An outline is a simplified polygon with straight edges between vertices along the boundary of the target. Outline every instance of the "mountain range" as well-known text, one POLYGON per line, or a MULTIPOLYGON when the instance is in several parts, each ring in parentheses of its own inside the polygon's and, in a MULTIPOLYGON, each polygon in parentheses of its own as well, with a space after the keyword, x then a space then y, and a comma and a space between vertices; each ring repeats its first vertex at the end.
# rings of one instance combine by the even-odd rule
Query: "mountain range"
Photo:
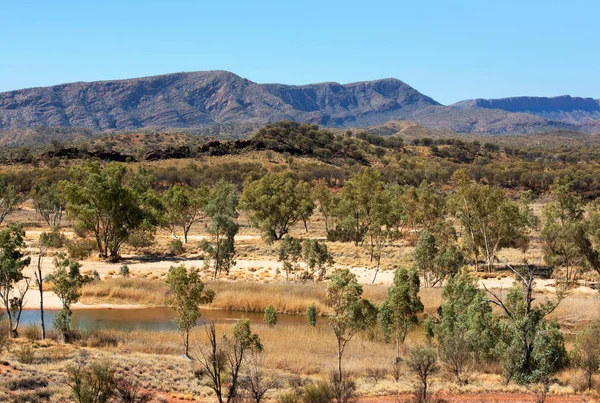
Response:
POLYGON ((123 80, 72 83, 48 87, 33 88, 0 93, 0 143, 9 144, 4 137, 41 127, 64 128, 83 128, 86 137, 94 137, 93 132, 129 131, 144 128, 203 128, 227 125, 257 125, 286 119, 332 127, 360 127, 376 125, 395 120, 410 120, 431 128, 449 129, 458 133, 505 134, 526 134, 555 130, 567 130, 588 133, 600 133, 600 100, 562 96, 553 98, 533 97, 520 97, 500 99, 473 99, 446 106, 423 94, 400 80, 386 79, 345 84, 327 83, 303 85, 259 84, 225 71, 207 71, 174 74, 123 80))

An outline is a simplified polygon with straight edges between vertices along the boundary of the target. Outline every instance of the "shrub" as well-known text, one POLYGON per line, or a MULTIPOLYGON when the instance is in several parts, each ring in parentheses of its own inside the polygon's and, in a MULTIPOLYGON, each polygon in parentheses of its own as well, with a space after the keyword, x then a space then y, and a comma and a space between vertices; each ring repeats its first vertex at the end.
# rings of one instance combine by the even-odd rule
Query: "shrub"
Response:
POLYGON ((182 241, 178 239, 174 239, 170 241, 169 246, 168 253, 169 255, 178 256, 182 255, 184 253, 184 249, 182 241))
POLYGON ((78 240, 73 240, 66 243, 68 254, 74 259, 84 259, 89 257, 92 253, 96 247, 95 242, 91 240, 85 239, 78 240))
POLYGON ((29 340, 30 341, 35 341, 40 339, 41 337, 41 329, 40 325, 36 324, 30 324, 26 326, 25 326, 23 331, 25 338, 29 340))
POLYGON ((274 308, 273 305, 268 305, 265 310, 264 315, 264 322, 271 327, 273 327, 277 322, 277 316, 274 308))
POLYGON ((309 325, 313 327, 316 326, 317 317, 316 308, 314 304, 314 303, 308 307, 306 315, 309 325))
POLYGON ((40 242, 44 245, 48 247, 58 249, 63 247, 66 240, 63 234, 59 232, 58 228, 53 228, 51 232, 45 232, 40 235, 40 242))
POLYGON ((126 265, 122 265, 120 268, 120 273, 122 277, 129 277, 130 273, 130 270, 128 266, 126 265))
POLYGON ((301 395, 301 399, 302 403, 328 403, 332 401, 335 396, 335 392, 331 386, 328 382, 320 381, 322 382, 312 383, 305 386, 303 394, 301 395))
POLYGON ((114 370, 108 362, 98 362, 87 365, 85 357, 81 357, 78 361, 76 365, 67 369, 67 376, 68 374, 67 384, 71 390, 73 399, 77 403, 108 403, 114 394, 115 385, 114 370))
POLYGON ((27 344, 27 345, 22 345, 17 354, 18 360, 18 361, 24 364, 31 364, 34 362, 35 356, 34 351, 31 345, 27 344))

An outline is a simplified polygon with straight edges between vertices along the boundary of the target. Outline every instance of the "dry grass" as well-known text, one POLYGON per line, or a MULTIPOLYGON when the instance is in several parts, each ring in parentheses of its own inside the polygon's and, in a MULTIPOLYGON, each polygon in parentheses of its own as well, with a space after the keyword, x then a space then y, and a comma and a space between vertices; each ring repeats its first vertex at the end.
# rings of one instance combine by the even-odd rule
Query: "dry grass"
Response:
POLYGON ((82 302, 86 303, 103 302, 109 302, 119 304, 130 304, 153 305, 161 306, 165 304, 168 291, 167 284, 163 281, 153 280, 142 278, 126 277, 128 278, 112 278, 101 281, 89 283, 84 286, 82 292, 82 302))

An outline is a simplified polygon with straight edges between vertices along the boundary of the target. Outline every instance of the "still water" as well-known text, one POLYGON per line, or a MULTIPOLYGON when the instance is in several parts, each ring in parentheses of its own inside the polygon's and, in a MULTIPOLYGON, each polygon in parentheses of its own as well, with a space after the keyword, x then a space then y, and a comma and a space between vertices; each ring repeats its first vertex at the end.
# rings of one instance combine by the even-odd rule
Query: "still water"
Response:
MULTIPOLYGON (((174 312, 171 308, 113 309, 93 309, 73 310, 72 323, 73 328, 85 330, 104 329, 112 329, 126 331, 142 330, 155 331, 174 330, 175 326, 173 322, 174 312)), ((220 323, 232 323, 243 317, 248 318, 253 323, 263 323, 263 314, 259 313, 206 309, 200 309, 201 315, 198 323, 201 324, 207 321, 214 321, 220 323)), ((279 314, 277 325, 300 326, 309 326, 306 317, 299 315, 289 315, 279 314)), ((40 323, 40 315, 39 310, 27 310, 22 313, 22 324, 40 323)), ((59 310, 45 310, 45 321, 47 326, 51 326, 54 318, 59 310)), ((327 319, 318 317, 317 326, 326 325, 327 319)))

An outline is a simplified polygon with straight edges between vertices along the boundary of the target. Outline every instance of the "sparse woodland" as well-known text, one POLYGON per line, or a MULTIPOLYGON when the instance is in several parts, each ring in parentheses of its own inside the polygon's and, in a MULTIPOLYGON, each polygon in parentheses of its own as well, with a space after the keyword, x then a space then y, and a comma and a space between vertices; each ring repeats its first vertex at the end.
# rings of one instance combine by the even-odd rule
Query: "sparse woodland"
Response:
POLYGON ((333 132, 287 121, 260 128, 252 138, 260 147, 240 150, 228 145, 183 159, 146 161, 133 149, 130 162, 38 157, 29 149, 19 164, 10 159, 20 150, 6 151, 0 177, 0 299, 4 313, 0 338, 0 402, 177 402, 181 401, 256 402, 348 402, 380 396, 398 396, 399 401, 451 401, 461 394, 513 393, 540 401, 558 396, 598 399, 600 391, 600 295, 597 288, 600 275, 600 147, 593 145, 531 146, 516 138, 483 143, 452 138, 405 138, 360 132, 333 132), (72 311, 80 305, 100 304, 173 307, 175 328, 165 332, 78 329, 71 324, 72 311), (214 322, 199 324, 200 306, 264 313, 264 323, 241 318, 233 324, 214 322), (23 309, 41 309, 58 297, 60 311, 53 323, 21 324, 23 309), (300 316, 306 325, 291 327, 281 317, 300 316))

